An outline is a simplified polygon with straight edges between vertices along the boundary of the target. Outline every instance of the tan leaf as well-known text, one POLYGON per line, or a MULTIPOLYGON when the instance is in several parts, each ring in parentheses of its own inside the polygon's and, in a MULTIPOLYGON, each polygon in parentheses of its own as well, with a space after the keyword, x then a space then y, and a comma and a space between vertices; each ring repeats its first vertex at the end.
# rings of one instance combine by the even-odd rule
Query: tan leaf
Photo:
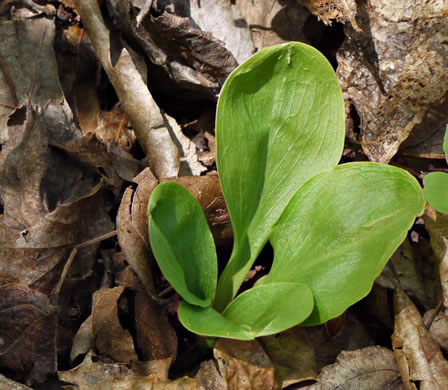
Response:
POLYGON ((250 341, 242 341, 231 339, 219 339, 216 343, 213 350, 215 359, 217 360, 219 369, 222 376, 226 382, 228 390, 271 390, 275 387, 274 369, 273 365, 261 346, 256 340, 250 341))
POLYGON ((324 367, 318 378, 318 382, 312 385, 302 388, 305 390, 341 390, 364 389, 375 390, 401 390, 402 386, 399 380, 400 374, 394 356, 393 352, 386 348, 380 347, 368 347, 363 349, 354 351, 344 351, 339 355, 335 364, 324 367))
POLYGON ((442 390, 448 388, 448 361, 446 361, 437 345, 430 336, 416 307, 402 290, 397 289, 394 302, 395 310, 395 320, 394 333, 392 337, 392 343, 396 359, 399 367, 403 382, 408 390, 417 389, 416 383, 418 383, 420 389, 442 390))
POLYGON ((126 288, 131 289, 133 293, 127 299, 131 301, 130 306, 134 308, 135 322, 135 336, 136 348, 143 360, 148 361, 166 359, 175 360, 177 352, 177 348, 178 340, 175 332, 168 320, 164 308, 152 299, 146 292, 141 282, 129 266, 120 273, 117 279, 118 283, 126 288))
POLYGON ((92 331, 96 347, 100 353, 110 357, 115 361, 121 363, 128 363, 133 360, 139 360, 134 349, 134 344, 132 336, 129 331, 121 326, 118 314, 118 300, 126 287, 121 286, 110 289, 102 289, 95 292, 93 296, 92 315, 92 331))
POLYGON ((66 389, 81 390, 180 390, 199 390, 198 384, 199 380, 186 377, 180 378, 173 381, 159 377, 158 369, 158 365, 155 365, 155 373, 149 373, 143 376, 136 373, 125 365, 114 363, 108 363, 91 353, 88 353, 81 364, 69 371, 59 372, 59 379, 74 385, 66 387, 66 389))
POLYGON ((426 134, 446 123, 448 116, 443 96, 448 92, 448 77, 445 64, 448 57, 446 46, 447 32, 445 28, 446 4, 444 0, 429 1, 421 0, 406 4, 398 0, 377 0, 369 3, 369 6, 351 1, 353 13, 359 26, 346 25, 345 32, 348 36, 337 54, 338 68, 337 72, 348 108, 347 112, 355 110, 360 117, 361 139, 352 134, 355 141, 360 141, 364 151, 371 160, 386 163, 396 154, 400 146, 408 137, 413 130, 417 134, 426 134))

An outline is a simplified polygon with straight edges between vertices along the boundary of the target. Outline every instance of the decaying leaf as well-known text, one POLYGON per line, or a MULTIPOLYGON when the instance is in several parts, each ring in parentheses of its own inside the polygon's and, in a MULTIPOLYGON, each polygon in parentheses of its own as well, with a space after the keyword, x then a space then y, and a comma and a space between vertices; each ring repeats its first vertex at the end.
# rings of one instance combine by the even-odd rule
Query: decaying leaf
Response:
POLYGON ((249 28, 254 46, 258 51, 266 47, 291 41, 296 41, 307 42, 302 29, 305 22, 309 15, 309 12, 295 0, 288 0, 283 2, 267 0, 252 1, 236 0, 235 4, 242 17, 239 23, 244 23, 249 28))
POLYGON ((93 351, 95 347, 94 336, 93 338, 92 319, 92 315, 90 315, 82 324, 75 336, 73 342, 70 356, 70 360, 73 361, 80 355, 88 353, 91 349, 93 351))
POLYGON ((199 3, 195 1, 189 1, 189 15, 181 15, 188 16, 204 31, 212 33, 214 37, 224 42, 226 47, 233 55, 240 65, 242 63, 255 53, 255 48, 251 38, 251 34, 246 22, 235 5, 225 0, 199 3))
POLYGON ((395 320, 394 333, 392 337, 392 343, 396 360, 406 389, 417 389, 417 383, 420 389, 442 390, 448 388, 448 362, 443 356, 437 344, 433 341, 424 324, 421 316, 416 307, 402 290, 397 289, 394 302, 395 310, 395 320))
POLYGON ((201 363, 200 368, 196 376, 200 382, 201 390, 227 390, 227 385, 223 378, 220 374, 217 367, 215 360, 209 360, 201 363))
POLYGON ((428 205, 427 205, 425 209, 424 219, 426 227, 430 235, 431 246, 432 246, 434 253, 439 262, 440 280, 443 292, 444 306, 448 309, 448 215, 444 214, 438 212, 428 205))
POLYGON ((271 390, 275 387, 274 369, 273 365, 261 346, 256 340, 250 341, 243 341, 231 339, 219 339, 214 346, 214 356, 218 363, 219 371, 226 382, 228 390, 271 390))
POLYGON ((433 318, 430 324, 429 329, 429 333, 433 340, 437 343, 439 347, 445 351, 448 351, 448 316, 446 311, 440 311, 434 318, 433 315, 434 309, 429 311, 424 315, 423 320, 426 326, 428 327, 427 320, 429 318, 433 318))
POLYGON ((280 388, 284 388, 290 385, 301 382, 315 379, 317 376, 314 348, 309 340, 305 329, 297 326, 274 336, 261 337, 259 341, 268 356, 273 364, 275 372, 275 379, 280 388))
MULTIPOLYGON (((137 42, 149 60, 163 70, 163 76, 170 84, 173 82, 190 96, 192 91, 196 91, 196 97, 200 96, 214 100, 219 90, 219 80, 225 78, 237 65, 236 60, 220 41, 207 32, 202 31, 192 26, 189 19, 185 13, 174 14, 166 11, 163 2, 153 2, 151 11, 137 16, 131 11, 134 6, 142 10, 145 6, 127 1, 119 1, 113 0, 109 9, 112 19, 116 25, 128 38, 137 42)), ((181 7, 185 7, 184 1, 181 7)))
POLYGON ((0 388, 2 388, 12 390, 31 390, 31 388, 29 387, 9 379, 4 376, 0 374, 0 388))
POLYGON ((128 363, 134 360, 138 360, 135 350, 132 336, 128 330, 123 328, 118 317, 118 301, 125 288, 123 285, 112 289, 102 289, 95 292, 93 296, 92 315, 92 330, 93 336, 97 350, 102 354, 111 358, 116 362, 121 363, 128 363))
POLYGON ((8 283, 0 285, 0 368, 14 374, 14 378, 27 381, 43 382, 48 375, 56 372, 56 335, 58 324, 58 319, 56 311, 44 294, 17 283, 8 283))
POLYGON ((198 390, 198 379, 194 379, 185 377, 172 381, 168 380, 165 374, 161 376, 157 364, 154 372, 141 375, 138 369, 134 371, 133 369, 121 364, 107 362, 92 353, 88 353, 85 357, 83 362, 78 366, 68 371, 59 372, 59 379, 74 385, 72 386, 66 386, 65 389, 78 390, 127 390, 131 389, 140 390, 198 390))
POLYGON ((336 363, 325 367, 320 374, 317 383, 303 388, 307 390, 345 390, 358 389, 381 390, 402 390, 399 371, 392 351, 386 348, 380 347, 368 347, 363 349, 354 351, 344 351, 339 355, 336 363))
POLYGON ((97 2, 93 2, 82 0, 76 0, 75 5, 80 14, 93 46, 101 63, 116 91, 124 111, 133 126, 137 139, 142 147, 151 166, 157 177, 161 178, 166 177, 177 176, 179 168, 179 151, 171 138, 165 119, 156 104, 145 83, 146 74, 142 75, 138 67, 144 64, 132 50, 121 43, 112 40, 110 32, 105 25, 97 2), (116 60, 112 61, 115 55, 113 51, 115 44, 121 44, 121 49, 116 60))
POLYGON ((444 0, 430 1, 420 0, 411 4, 403 4, 399 1, 375 0, 367 5, 363 3, 356 3, 356 11, 351 11, 355 14, 359 29, 347 23, 345 31, 348 37, 338 52, 338 74, 348 107, 354 106, 361 120, 361 142, 364 151, 372 161, 387 162, 394 156, 401 144, 413 130, 424 131, 419 125, 431 129, 436 129, 448 120, 447 109, 440 105, 448 89, 448 76, 445 69, 448 56, 446 17, 446 5, 444 0))
POLYGON ((341 22, 349 21, 354 27, 358 28, 356 22, 354 11, 356 8, 356 4, 354 0, 345 0, 341 1, 329 0, 297 0, 302 4, 309 9, 310 12, 319 17, 324 23, 331 25, 334 20, 341 22))
MULTIPOLYGON (((125 256, 127 261, 131 266, 142 282, 149 294, 155 295, 154 285, 151 272, 151 265, 155 262, 149 247, 149 241, 146 235, 141 228, 142 224, 138 219, 141 215, 146 216, 146 207, 139 197, 133 206, 133 199, 134 190, 130 187, 126 189, 122 198, 117 217, 117 233, 120 246, 125 256), (137 213, 132 213, 136 209, 137 213)), ((157 184, 157 180, 153 176, 149 169, 144 171, 137 177, 141 177, 145 174, 149 179, 143 180, 141 185, 146 189, 152 191, 157 184)), ((143 191, 142 195, 147 195, 143 191)))
POLYGON ((134 315, 135 341, 135 347, 143 361, 150 361, 167 359, 171 360, 175 360, 177 353, 177 337, 175 332, 168 320, 164 308, 152 299, 146 292, 142 284, 129 266, 118 275, 118 283, 123 286, 132 291, 132 294, 128 294, 128 306, 133 308, 132 314, 134 315))
POLYGON ((333 364, 341 352, 361 349, 373 345, 374 341, 363 324, 355 316, 350 309, 344 315, 344 321, 342 326, 336 334, 330 335, 325 326, 319 326, 306 328, 307 334, 314 348, 318 373, 324 367, 329 364, 333 364))

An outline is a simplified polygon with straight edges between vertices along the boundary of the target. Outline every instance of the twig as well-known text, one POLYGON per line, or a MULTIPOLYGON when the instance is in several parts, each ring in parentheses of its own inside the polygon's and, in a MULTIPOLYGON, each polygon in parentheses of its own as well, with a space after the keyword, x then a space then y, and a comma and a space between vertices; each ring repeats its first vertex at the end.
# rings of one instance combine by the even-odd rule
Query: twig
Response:
POLYGON ((14 107, 18 107, 20 105, 19 104, 13 82, 2 59, 1 55, 0 57, 0 66, 6 79, 11 95, 13 101, 14 107))

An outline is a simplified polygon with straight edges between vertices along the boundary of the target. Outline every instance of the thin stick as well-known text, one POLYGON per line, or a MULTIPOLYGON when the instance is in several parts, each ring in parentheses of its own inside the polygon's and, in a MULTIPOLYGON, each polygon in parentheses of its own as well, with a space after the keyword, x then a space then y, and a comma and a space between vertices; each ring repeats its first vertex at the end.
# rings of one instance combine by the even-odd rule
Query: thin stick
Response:
POLYGON ((95 238, 84 242, 75 246, 74 248, 79 249, 92 245, 107 239, 113 237, 117 235, 117 230, 113 230, 115 231, 112 231, 103 235, 99 236, 95 238))
POLYGON ((17 98, 16 92, 14 87, 13 82, 2 59, 1 55, 0 58, 0 67, 2 70, 5 77, 10 90, 11 96, 13 101, 14 107, 18 107, 19 106, 19 102, 17 98))

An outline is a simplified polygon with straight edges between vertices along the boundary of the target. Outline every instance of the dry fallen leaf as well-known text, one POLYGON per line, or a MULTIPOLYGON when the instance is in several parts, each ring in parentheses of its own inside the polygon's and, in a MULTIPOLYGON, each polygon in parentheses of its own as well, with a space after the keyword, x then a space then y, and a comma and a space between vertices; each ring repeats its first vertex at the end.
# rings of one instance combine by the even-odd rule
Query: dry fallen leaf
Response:
POLYGON ((218 363, 219 370, 227 385, 227 390, 271 390, 275 387, 274 369, 273 365, 261 346, 256 340, 250 341, 243 341, 231 339, 219 339, 214 346, 214 356, 218 363))
POLYGON ((352 14, 356 15, 357 27, 347 23, 345 31, 348 36, 338 53, 338 75, 349 111, 354 107, 360 118, 361 142, 364 151, 371 160, 387 163, 394 156, 401 144, 414 129, 427 133, 419 124, 428 129, 436 129, 448 120, 447 109, 441 104, 448 89, 448 76, 445 65, 448 58, 446 19, 446 4, 444 0, 428 1, 422 0, 405 4, 398 0, 375 0, 366 5, 356 3, 356 9, 349 12, 347 19, 353 20, 352 14))
POLYGON ((258 340, 273 364, 275 372, 275 378, 280 387, 283 388, 293 384, 315 379, 317 375, 314 349, 310 341, 304 328, 298 327, 294 327, 277 335, 262 337, 258 340))
POLYGON ((58 319, 56 309, 45 295, 26 286, 15 283, 0 284, 0 368, 12 374, 14 378, 27 382, 43 382, 49 374, 55 373, 57 368, 56 341, 56 335, 58 324, 58 319))
POLYGON ((132 294, 128 294, 128 306, 133 308, 131 313, 134 317, 135 341, 135 347, 143 361, 161 360, 166 359, 175 360, 177 353, 177 346, 178 342, 176 333, 168 320, 164 308, 152 299, 146 292, 142 284, 129 266, 118 275, 117 282, 132 292, 132 294))
POLYGON ((244 22, 250 30, 253 43, 255 47, 258 51, 266 47, 291 41, 299 41, 307 43, 307 39, 303 33, 303 27, 306 21, 309 16, 309 12, 295 0, 288 0, 283 2, 268 0, 249 1, 241 0, 236 0, 235 4, 241 15, 244 22))
POLYGON ((66 382, 73 384, 73 386, 65 386, 65 389, 80 390, 180 390, 198 390, 198 379, 194 379, 186 377, 171 381, 166 378, 160 377, 158 366, 155 365, 155 373, 148 373, 144 376, 140 374, 138 368, 135 372, 130 368, 125 365, 121 364, 106 362, 99 356, 90 353, 85 356, 83 363, 68 371, 59 372, 59 379, 66 382))
POLYGON ((102 289, 97 291, 93 294, 92 315, 92 332, 96 348, 102 354, 111 358, 116 362, 121 363, 129 363, 134 360, 138 360, 134 347, 134 342, 132 336, 128 330, 123 328, 118 317, 118 301, 125 289, 124 285, 110 289, 102 289))
POLYGON ((434 314, 434 309, 429 311, 424 315, 423 320, 426 326, 428 327, 427 321, 428 317, 432 319, 429 328, 429 333, 432 338, 438 345, 442 349, 446 352, 448 349, 448 316, 446 311, 442 311, 438 312, 432 320, 434 314))
POLYGON ((227 390, 227 385, 223 378, 220 374, 217 367, 215 360, 209 360, 201 363, 200 368, 196 375, 200 382, 199 385, 201 390, 227 390))
POLYGON ((402 290, 397 289, 394 302, 395 310, 395 320, 394 333, 392 336, 392 343, 394 352, 403 381, 407 390, 418 389, 417 384, 420 389, 442 390, 448 388, 448 362, 443 356, 437 344, 433 341, 424 324, 421 316, 416 307, 402 290))
POLYGON ((380 347, 368 347, 363 349, 354 351, 344 351, 339 355, 335 364, 324 367, 318 378, 318 382, 312 385, 301 388, 308 390, 351 390, 355 389, 384 390, 399 390, 403 389, 400 379, 400 373, 396 364, 393 352, 386 348, 380 347))
POLYGON ((33 390, 29 387, 9 379, 4 376, 0 374, 0 388, 4 389, 13 390, 33 390))

